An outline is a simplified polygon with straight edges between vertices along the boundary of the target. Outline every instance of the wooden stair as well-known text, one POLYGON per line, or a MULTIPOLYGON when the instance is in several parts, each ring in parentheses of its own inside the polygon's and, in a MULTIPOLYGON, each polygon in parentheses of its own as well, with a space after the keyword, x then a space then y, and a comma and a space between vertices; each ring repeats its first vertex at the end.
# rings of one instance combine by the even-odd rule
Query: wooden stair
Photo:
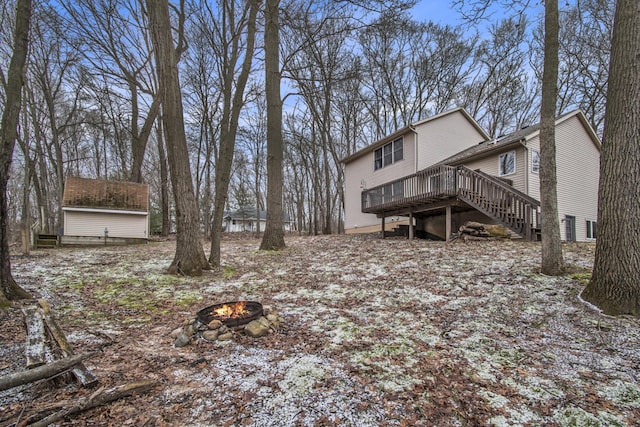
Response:
POLYGON ((59 236, 55 234, 37 234, 35 241, 35 247, 40 248, 55 247, 59 245, 59 236))
POLYGON ((538 236, 540 212, 540 203, 535 199, 492 176, 477 170, 473 170, 460 165, 457 169, 457 176, 458 198, 484 214, 492 218, 527 240, 537 240, 538 236))

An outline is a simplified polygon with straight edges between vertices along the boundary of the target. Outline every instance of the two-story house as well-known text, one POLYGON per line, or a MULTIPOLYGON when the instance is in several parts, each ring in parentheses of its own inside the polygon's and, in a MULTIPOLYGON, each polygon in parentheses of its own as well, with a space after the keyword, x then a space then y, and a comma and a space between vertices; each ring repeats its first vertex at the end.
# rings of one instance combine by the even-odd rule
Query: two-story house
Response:
MULTIPOLYGON (((345 169, 345 229, 347 233, 372 232, 388 229, 399 224, 412 224, 410 231, 445 240, 467 220, 504 225, 516 235, 529 239, 535 239, 540 228, 539 152, 539 125, 529 126, 493 141, 464 109, 458 108, 410 125, 344 159, 345 169)), ((556 147, 558 207, 562 240, 585 241, 595 239, 597 220, 597 196, 599 173, 600 141, 581 111, 577 110, 556 119, 556 147)))

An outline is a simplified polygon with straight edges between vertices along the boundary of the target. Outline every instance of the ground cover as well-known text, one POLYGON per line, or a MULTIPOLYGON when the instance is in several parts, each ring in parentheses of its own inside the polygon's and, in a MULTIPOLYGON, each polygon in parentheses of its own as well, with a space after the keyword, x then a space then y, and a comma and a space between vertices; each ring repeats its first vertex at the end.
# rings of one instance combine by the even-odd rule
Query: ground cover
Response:
MULTIPOLYGON (((153 242, 143 246, 36 250, 31 257, 16 256, 12 261, 14 275, 22 286, 50 302, 56 317, 77 352, 90 351, 108 343, 99 355, 85 362, 105 386, 152 378, 161 384, 150 393, 125 399, 75 416, 62 425, 244 425, 248 426, 331 425, 360 426, 395 425, 481 426, 486 425, 632 426, 640 423, 640 321, 628 317, 606 317, 579 299, 593 262, 594 244, 568 244, 563 247, 572 272, 556 279, 539 274, 540 244, 508 241, 452 243, 342 236, 287 237, 287 249, 281 252, 258 252, 259 240, 226 238, 222 245, 223 273, 208 273, 197 279, 164 275, 175 249, 174 242, 153 242), (286 319, 281 331, 260 339, 238 336, 232 341, 211 343, 200 341, 175 349, 170 333, 205 305, 237 299, 256 300, 273 307, 286 319)), ((15 420, 19 413, 24 417, 50 403, 92 394, 74 385, 58 388, 40 384, 0 392, 0 419, 15 420)), ((23 368, 25 332, 21 313, 18 308, 0 313, 0 376, 23 368)))

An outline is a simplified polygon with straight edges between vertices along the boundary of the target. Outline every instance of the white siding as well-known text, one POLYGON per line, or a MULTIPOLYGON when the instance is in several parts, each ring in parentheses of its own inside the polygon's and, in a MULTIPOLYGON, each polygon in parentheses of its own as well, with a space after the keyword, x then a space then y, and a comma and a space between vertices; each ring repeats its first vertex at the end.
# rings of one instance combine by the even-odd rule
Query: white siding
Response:
MULTIPOLYGON (((371 188, 417 172, 478 143, 486 139, 461 111, 455 111, 430 120, 426 120, 418 123, 415 128, 415 133, 409 132, 404 135, 404 149, 403 160, 374 171, 374 152, 368 153, 350 162, 345 165, 345 230, 352 233, 358 228, 369 227, 380 224, 380 220, 374 215, 361 213, 361 193, 364 188, 371 188)), ((396 218, 387 218, 387 223, 391 229, 396 218)), ((398 218, 399 222, 407 218, 398 218)))
POLYGON ((576 241, 586 241, 586 220, 597 221, 600 151, 590 138, 578 117, 574 116, 556 126, 556 138, 558 191, 558 211, 561 222, 561 236, 564 241, 566 236, 564 219, 565 215, 576 216, 576 241))
POLYGON ((358 228, 380 224, 380 220, 374 214, 366 214, 361 212, 361 194, 363 189, 372 188, 385 183, 415 173, 415 135, 412 131, 404 135, 403 160, 402 160, 374 171, 374 151, 362 156, 345 165, 345 229, 358 228))
POLYGON ((526 177, 526 167, 527 163, 526 156, 526 151, 522 145, 517 145, 519 146, 508 148, 492 153, 486 157, 465 163, 463 165, 473 170, 481 169, 481 171, 493 176, 499 177, 499 158, 500 154, 512 151, 516 151, 515 174, 506 175, 499 178, 511 180, 514 188, 518 190, 526 193, 526 187, 525 183, 526 177))
POLYGON ((459 152, 486 140, 485 138, 471 122, 469 122, 462 112, 456 111, 433 120, 427 121, 415 127, 418 134, 418 158, 417 169, 420 170, 426 168, 459 152))
POLYGON ((80 236, 103 237, 105 228, 108 230, 108 237, 135 238, 148 238, 148 215, 144 215, 113 213, 77 211, 64 210, 64 234, 67 236, 80 236))
MULTIPOLYGON (((593 141, 577 115, 573 115, 560 123, 556 127, 556 157, 558 209, 561 239, 566 241, 566 230, 565 215, 574 216, 576 220, 576 241, 586 241, 586 220, 597 221, 597 216, 600 151, 593 141)), ((531 173, 531 150, 540 150, 539 135, 537 135, 527 142, 528 152, 528 178, 529 194, 540 201, 540 187, 539 174, 531 173)))

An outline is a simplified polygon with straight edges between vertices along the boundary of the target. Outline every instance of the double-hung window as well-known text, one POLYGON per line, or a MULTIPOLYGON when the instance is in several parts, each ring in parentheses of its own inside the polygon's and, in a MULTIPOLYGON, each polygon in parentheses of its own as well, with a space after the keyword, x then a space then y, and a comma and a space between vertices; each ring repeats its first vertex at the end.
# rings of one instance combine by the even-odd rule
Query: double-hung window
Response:
POLYGON ((403 138, 401 137, 386 144, 379 148, 374 151, 374 170, 377 170, 394 163, 403 159, 403 138))
POLYGON ((514 174, 516 170, 516 166, 515 151, 511 151, 499 155, 499 176, 509 175, 514 174))
POLYGON ((586 223, 586 237, 589 239, 596 239, 597 231, 597 222, 595 221, 587 220, 586 223))

